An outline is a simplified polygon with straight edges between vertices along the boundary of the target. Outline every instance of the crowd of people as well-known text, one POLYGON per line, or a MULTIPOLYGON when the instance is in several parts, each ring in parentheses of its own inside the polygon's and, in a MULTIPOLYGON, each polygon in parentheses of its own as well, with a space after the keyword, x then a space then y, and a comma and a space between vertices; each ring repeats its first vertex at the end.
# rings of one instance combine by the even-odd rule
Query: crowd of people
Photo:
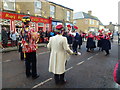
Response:
MULTIPOLYGON (((96 47, 99 47, 99 51, 104 51, 106 52, 105 56, 107 56, 111 53, 108 51, 112 48, 111 47, 110 37, 112 33, 105 32, 102 28, 102 30, 99 30, 99 34, 97 35, 93 34, 93 32, 85 33, 84 33, 80 30, 79 30, 77 26, 73 26, 67 25, 68 29, 69 30, 65 30, 63 25, 60 25, 62 24, 56 26, 56 30, 51 32, 47 31, 43 33, 42 31, 39 32, 34 30, 34 28, 30 27, 30 24, 31 20, 29 16, 26 16, 22 18, 22 20, 23 24, 22 29, 19 34, 19 51, 21 54, 21 60, 25 60, 26 76, 28 78, 32 76, 33 80, 34 79, 38 78, 39 76, 37 73, 37 62, 36 53, 37 47, 38 49, 37 43, 40 42, 40 39, 45 42, 47 43, 47 47, 50 51, 49 70, 50 73, 51 71, 54 75, 55 83, 58 84, 65 84, 66 82, 65 78, 64 80, 65 72, 65 67, 69 59, 70 55, 80 55, 80 54, 77 49, 81 49, 83 44, 83 42, 86 38, 86 51, 89 52, 93 52, 96 47), (96 43, 97 40, 97 45, 96 43)), ((7 29, 3 28, 2 32, 4 35, 2 38, 3 42, 3 46, 6 47, 7 43, 7 39, 5 39, 6 35, 5 30, 7 29)), ((10 35, 13 41, 12 42, 13 44, 11 45, 15 45, 17 38, 15 38, 17 34, 14 33, 16 32, 12 32, 10 35)))

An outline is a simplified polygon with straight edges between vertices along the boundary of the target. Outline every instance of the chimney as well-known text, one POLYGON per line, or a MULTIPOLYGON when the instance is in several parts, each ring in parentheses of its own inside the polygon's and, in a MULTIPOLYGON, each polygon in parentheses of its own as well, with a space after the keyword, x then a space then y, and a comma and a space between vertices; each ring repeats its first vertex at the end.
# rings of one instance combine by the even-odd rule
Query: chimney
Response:
POLYGON ((89 9, 88 14, 92 15, 92 11, 90 10, 89 9))

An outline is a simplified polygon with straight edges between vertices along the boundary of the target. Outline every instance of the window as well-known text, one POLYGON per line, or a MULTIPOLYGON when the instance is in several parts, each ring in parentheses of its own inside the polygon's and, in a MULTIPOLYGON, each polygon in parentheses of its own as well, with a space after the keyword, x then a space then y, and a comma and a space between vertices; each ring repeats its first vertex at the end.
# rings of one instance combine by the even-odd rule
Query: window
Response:
POLYGON ((99 25, 99 22, 97 20, 97 25, 99 25))
POLYGON ((70 21, 70 11, 67 11, 67 21, 70 21))
POLYGON ((7 10, 15 11, 15 0, 3 0, 3 7, 6 11, 7 10))
POLYGON ((94 25, 94 20, 92 20, 92 25, 94 25))
POLYGON ((85 20, 85 24, 88 24, 88 20, 85 20))
POLYGON ((41 2, 37 0, 34 2, 35 6, 35 14, 41 16, 41 2))
POLYGON ((51 5, 50 6, 50 17, 55 18, 55 6, 51 5))
POLYGON ((92 24, 92 20, 91 19, 89 20, 90 24, 92 24))

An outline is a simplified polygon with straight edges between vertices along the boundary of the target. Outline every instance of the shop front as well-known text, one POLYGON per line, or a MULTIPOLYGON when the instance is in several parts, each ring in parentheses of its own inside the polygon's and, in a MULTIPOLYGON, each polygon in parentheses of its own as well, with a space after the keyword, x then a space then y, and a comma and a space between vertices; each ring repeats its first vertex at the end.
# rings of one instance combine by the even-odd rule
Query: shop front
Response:
MULTIPOLYGON (((4 12, 0 12, 0 22, 2 27, 6 27, 7 28, 8 38, 8 40, 9 38, 10 40, 9 35, 11 31, 15 31, 16 33, 16 30, 19 34, 19 32, 22 27, 22 21, 21 20, 23 16, 30 16, 28 15, 18 14, 14 13, 4 12)), ((34 29, 35 28, 36 31, 39 31, 40 30, 44 32, 47 31, 51 31, 52 29, 52 19, 50 18, 48 19, 39 17, 31 16, 30 15, 31 21, 31 25, 34 29)))

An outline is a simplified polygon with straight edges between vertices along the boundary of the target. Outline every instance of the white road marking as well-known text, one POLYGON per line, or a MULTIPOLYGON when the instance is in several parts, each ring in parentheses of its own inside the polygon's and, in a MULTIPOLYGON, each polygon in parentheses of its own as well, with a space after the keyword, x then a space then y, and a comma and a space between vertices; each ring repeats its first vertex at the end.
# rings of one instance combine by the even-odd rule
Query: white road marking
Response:
POLYGON ((74 67, 71 67, 67 69, 66 72, 72 69, 74 67))
POLYGON ((36 88, 40 86, 53 79, 54 78, 50 78, 34 86, 32 89, 36 88))
POLYGON ((79 65, 85 62, 83 61, 82 61, 79 63, 75 65, 79 65))
MULTIPOLYGON (((32 89, 36 88, 44 84, 53 79, 54 78, 50 78, 34 86, 32 89)), ((72 69, 74 67, 71 67, 66 70, 67 71, 68 71, 72 69)))
POLYGON ((89 60, 94 57, 92 56, 87 59, 88 60, 89 60))
POLYGON ((2 61, 5 62, 10 62, 12 60, 5 60, 7 61, 2 61))
POLYGON ((42 55, 43 54, 51 52, 49 51, 46 52, 38 53, 38 55, 42 55))

